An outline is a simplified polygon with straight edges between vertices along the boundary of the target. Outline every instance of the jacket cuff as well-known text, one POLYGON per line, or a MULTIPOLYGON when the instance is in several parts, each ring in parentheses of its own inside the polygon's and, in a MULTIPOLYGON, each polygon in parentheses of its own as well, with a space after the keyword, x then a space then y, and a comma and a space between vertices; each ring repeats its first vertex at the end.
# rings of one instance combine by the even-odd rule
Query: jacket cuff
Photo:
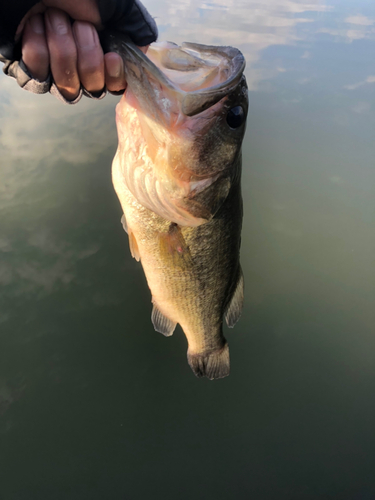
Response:
POLYGON ((129 36, 134 43, 139 46, 145 46, 157 40, 158 32, 157 27, 154 20, 147 10, 139 0, 98 0, 98 5, 101 18, 104 27, 123 33, 129 36))

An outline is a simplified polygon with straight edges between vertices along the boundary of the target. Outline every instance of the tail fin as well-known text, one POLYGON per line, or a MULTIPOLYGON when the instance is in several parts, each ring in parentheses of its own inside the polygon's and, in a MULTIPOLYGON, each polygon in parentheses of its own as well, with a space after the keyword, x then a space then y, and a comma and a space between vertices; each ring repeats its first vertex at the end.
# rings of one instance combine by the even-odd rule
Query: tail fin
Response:
POLYGON ((229 375, 230 369, 229 348, 226 342, 223 348, 217 350, 199 354, 189 353, 187 354, 188 362, 192 370, 197 377, 206 377, 211 380, 216 379, 223 378, 229 375))

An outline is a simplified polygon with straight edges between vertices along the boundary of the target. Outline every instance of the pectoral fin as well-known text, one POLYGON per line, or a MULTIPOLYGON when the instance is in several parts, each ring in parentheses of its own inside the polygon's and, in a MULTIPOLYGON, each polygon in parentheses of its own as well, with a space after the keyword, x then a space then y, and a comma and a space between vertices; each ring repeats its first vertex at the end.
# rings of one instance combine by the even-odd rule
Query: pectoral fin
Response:
POLYGON ((151 318, 153 324, 156 331, 161 333, 166 336, 171 336, 173 333, 176 326, 176 323, 171 320, 164 315, 158 308, 154 303, 151 318))
POLYGON ((121 219, 121 222, 123 227, 129 238, 129 246, 132 257, 136 259, 135 260, 139 262, 140 260, 140 255, 137 242, 133 232, 131 230, 128 226, 127 223, 125 215, 123 215, 121 219))
POLYGON ((244 295, 244 280, 242 270, 240 270, 240 274, 233 294, 225 313, 225 319, 228 327, 233 328, 236 323, 241 315, 243 305, 244 295))
POLYGON ((180 266, 189 265, 192 263, 190 250, 185 240, 180 227, 176 223, 171 223, 169 227, 168 232, 160 234, 160 249, 161 255, 165 256, 172 261, 174 266, 180 266))

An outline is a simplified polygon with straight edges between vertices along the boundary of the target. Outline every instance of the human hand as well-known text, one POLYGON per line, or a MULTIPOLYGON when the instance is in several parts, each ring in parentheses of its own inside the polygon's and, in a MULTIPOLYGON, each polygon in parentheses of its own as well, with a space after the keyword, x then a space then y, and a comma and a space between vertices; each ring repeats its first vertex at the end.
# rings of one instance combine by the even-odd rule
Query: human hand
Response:
POLYGON ((105 85, 111 91, 120 91, 126 87, 122 57, 115 53, 103 54, 98 35, 94 25, 88 22, 76 21, 72 25, 66 12, 55 8, 49 8, 42 14, 33 14, 26 22, 22 36, 22 57, 25 64, 32 76, 40 81, 44 81, 47 77, 50 69, 55 83, 61 94, 69 101, 74 100, 78 95, 81 85, 91 93, 101 92, 105 85))
MULTIPOLYGON (((54 85, 51 90, 56 96, 59 92, 67 102, 77 102, 82 94, 81 86, 91 94, 102 96, 104 87, 113 92, 121 92, 126 86, 123 62, 122 58, 115 52, 103 54, 97 31, 107 26, 129 35, 137 45, 145 45, 140 49, 146 52, 148 44, 156 39, 157 29, 153 20, 139 0, 46 0, 42 0, 26 13, 19 25, 16 36, 20 39, 22 46, 23 71, 10 61, 6 65, 4 71, 11 76, 15 77, 21 86, 36 93, 43 93, 49 90, 48 77, 51 73, 54 85), (38 81, 28 83, 30 76, 38 81)), ((2 61, 7 62, 3 56, 2 61)))
POLYGON ((74 0, 45 0, 35 6, 25 17, 22 38, 22 57, 25 64, 32 76, 42 82, 46 79, 50 68, 54 81, 60 93, 69 101, 74 100, 78 95, 81 85, 89 92, 94 94, 102 91, 106 84, 109 91, 116 92, 123 90, 126 85, 122 58, 116 53, 103 54, 96 28, 101 28, 101 21, 98 7, 95 1, 85 0, 78 2, 74 0), (71 26, 69 15, 76 20, 71 26))

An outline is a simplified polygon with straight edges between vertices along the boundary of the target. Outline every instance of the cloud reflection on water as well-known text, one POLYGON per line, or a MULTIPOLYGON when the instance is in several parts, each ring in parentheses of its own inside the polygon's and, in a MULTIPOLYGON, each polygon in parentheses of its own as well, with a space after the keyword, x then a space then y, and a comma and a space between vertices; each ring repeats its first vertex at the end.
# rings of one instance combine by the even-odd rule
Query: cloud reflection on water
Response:
POLYGON ((363 81, 358 82, 354 84, 345 85, 344 88, 348 90, 354 90, 367 84, 370 84, 375 83, 375 75, 370 75, 363 81))
MULTIPOLYGON (((101 103, 83 99, 76 107, 64 106, 50 95, 36 96, 20 90, 12 80, 0 75, 0 144, 2 161, 0 176, 0 217, 6 221, 10 212, 13 219, 2 232, 0 242, 0 255, 12 255, 12 260, 0 262, 0 281, 3 286, 18 282, 18 293, 48 293, 68 285, 74 276, 76 263, 99 248, 94 241, 76 250, 63 236, 37 226, 50 209, 63 212, 66 205, 78 195, 82 198, 77 206, 79 212, 85 203, 85 190, 73 189, 78 170, 83 179, 85 170, 90 168, 106 150, 114 151, 117 142, 114 118, 114 106, 118 99, 107 96, 101 103), (26 232, 23 243, 27 249, 34 249, 36 254, 26 257, 24 250, 20 251, 13 232, 14 225, 26 232), (72 178, 63 188, 51 180, 61 178, 61 169, 73 169, 64 176, 72 178)), ((247 61, 246 73, 250 91, 280 90, 280 102, 299 106, 310 92, 299 89, 316 81, 315 69, 316 53, 313 49, 314 38, 331 36, 330 40, 338 43, 373 38, 375 31, 373 19, 358 12, 339 18, 328 1, 274 0, 263 2, 252 0, 219 0, 213 3, 196 0, 183 0, 169 1, 147 0, 146 4, 159 26, 161 40, 169 39, 177 43, 188 41, 210 44, 225 44, 237 46, 243 51, 247 61), (267 48, 292 45, 301 49, 294 58, 267 58, 267 48), (280 87, 270 87, 269 82, 283 82, 280 87), (299 85, 297 91, 291 82, 299 85)), ((348 106, 352 114, 365 115, 372 106, 365 98, 348 106)), ((375 82, 374 76, 370 75, 364 80, 349 82, 344 88, 348 90, 365 89, 375 82)), ((345 124, 351 121, 339 105, 341 116, 334 112, 331 119, 345 124)), ((320 75, 321 82, 326 76, 323 70, 320 75)), ((109 175, 109 163, 103 166, 109 175)))
POLYGON ((277 72, 274 68, 254 68, 255 64, 261 57, 263 51, 271 46, 294 44, 306 38, 311 32, 318 31, 314 25, 320 14, 331 11, 332 7, 319 0, 308 2, 297 0, 271 0, 267 2, 261 2, 253 0, 247 1, 221 0, 212 4, 203 4, 198 0, 188 1, 180 0, 166 5, 155 0, 150 0, 147 4, 158 22, 161 39, 167 39, 180 43, 184 41, 190 41, 207 44, 220 44, 224 43, 239 47, 244 54, 247 62, 247 78, 250 91, 258 89, 261 81, 274 77, 277 72), (297 28, 310 25, 308 30, 302 31, 297 28))
MULTIPOLYGON (((108 146, 108 137, 112 135, 115 141, 114 123, 111 114, 115 102, 108 97, 103 102, 93 103, 84 99, 75 107, 63 106, 49 95, 33 96, 22 91, 8 78, 0 76, 0 114, 3 118, 0 123, 0 145, 2 152, 2 167, 0 189, 1 206, 36 179, 36 171, 40 172, 39 161, 43 159, 48 167, 61 161, 77 164, 91 162, 108 146)), ((261 57, 262 51, 271 46, 292 44, 306 37, 306 32, 300 32, 297 28, 301 25, 310 25, 309 31, 314 31, 314 22, 319 14, 331 11, 332 7, 319 0, 308 2, 297 0, 270 0, 266 4, 255 1, 220 0, 213 3, 203 3, 199 0, 188 1, 162 2, 150 0, 145 2, 150 11, 156 18, 160 31, 160 39, 169 39, 176 42, 193 41, 208 44, 225 44, 237 46, 243 51, 247 60, 247 77, 250 90, 256 90, 263 80, 275 77, 279 73, 278 68, 268 67, 256 68, 255 64, 261 57)), ((351 18, 363 24, 365 19, 358 15, 351 18)))
POLYGON ((345 18, 342 25, 320 28, 319 33, 323 33, 328 34, 336 38, 345 40, 346 42, 351 43, 356 40, 369 39, 375 40, 375 19, 370 18, 363 15, 353 15, 345 18))
POLYGON ((13 205, 16 196, 34 182, 41 179, 60 162, 66 162, 75 165, 84 164, 95 161, 99 154, 108 148, 108 137, 112 137, 115 143, 116 135, 113 114, 114 100, 108 97, 105 103, 92 103, 85 99, 77 106, 65 106, 49 95, 36 96, 19 89, 15 82, 4 76, 0 76, 0 140, 1 156, 0 209, 13 205))

